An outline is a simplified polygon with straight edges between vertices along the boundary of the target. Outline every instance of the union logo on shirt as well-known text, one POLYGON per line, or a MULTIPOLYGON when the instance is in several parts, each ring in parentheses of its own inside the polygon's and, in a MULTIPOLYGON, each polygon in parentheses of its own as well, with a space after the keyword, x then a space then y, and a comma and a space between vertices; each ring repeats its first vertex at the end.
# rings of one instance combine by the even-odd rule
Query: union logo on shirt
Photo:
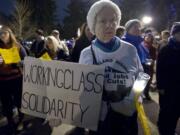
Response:
POLYGON ((111 60, 106 60, 108 61, 104 61, 104 63, 101 63, 106 66, 105 71, 105 89, 110 98, 112 102, 116 102, 123 99, 121 98, 125 96, 131 91, 131 90, 134 80, 135 77, 133 75, 124 64, 119 62, 115 60, 109 61, 111 60))

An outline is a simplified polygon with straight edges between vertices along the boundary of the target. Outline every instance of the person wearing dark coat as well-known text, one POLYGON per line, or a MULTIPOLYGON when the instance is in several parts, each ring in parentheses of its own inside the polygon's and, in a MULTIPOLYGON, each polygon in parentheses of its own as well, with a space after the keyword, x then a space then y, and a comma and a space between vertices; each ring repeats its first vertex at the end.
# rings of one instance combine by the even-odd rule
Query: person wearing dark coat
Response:
POLYGON ((161 39, 158 43, 157 52, 159 53, 162 48, 166 45, 167 45, 169 37, 170 37, 170 32, 167 30, 163 30, 161 33, 161 39))
POLYGON ((75 45, 73 49, 71 58, 72 62, 78 62, 79 60, 80 54, 82 50, 91 44, 92 39, 93 35, 92 34, 89 30, 88 25, 87 27, 87 23, 84 23, 81 27, 81 34, 79 38, 75 41, 75 45))
POLYGON ((36 38, 32 44, 30 48, 30 55, 31 55, 37 58, 40 54, 44 48, 45 46, 45 39, 43 35, 43 31, 39 29, 37 30, 36 31, 36 38))
POLYGON ((179 107, 180 99, 180 49, 180 22, 177 22, 172 26, 171 31, 171 36, 169 40, 167 45, 162 48, 159 53, 157 61, 157 68, 156 73, 157 83, 157 87, 159 91, 159 100, 160 108, 158 122, 158 127, 161 135, 175 135, 175 131, 176 127, 180 114, 180 105, 179 107))

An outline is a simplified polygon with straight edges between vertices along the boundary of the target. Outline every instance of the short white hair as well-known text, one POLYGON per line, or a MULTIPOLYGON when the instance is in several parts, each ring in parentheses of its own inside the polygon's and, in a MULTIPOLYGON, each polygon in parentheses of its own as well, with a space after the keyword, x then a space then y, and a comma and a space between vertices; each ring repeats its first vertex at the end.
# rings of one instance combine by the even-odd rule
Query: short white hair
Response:
POLYGON ((141 26, 142 25, 140 20, 136 19, 132 19, 128 21, 127 21, 125 25, 125 28, 126 32, 130 32, 129 31, 135 24, 139 24, 141 26))
POLYGON ((112 11, 113 9, 115 13, 117 18, 117 25, 121 24, 120 23, 121 17, 121 12, 118 6, 113 2, 109 0, 100 0, 96 2, 91 6, 91 7, 88 12, 87 17, 87 23, 91 33, 95 34, 95 29, 96 17, 101 10, 105 7, 109 7, 112 8, 112 11))

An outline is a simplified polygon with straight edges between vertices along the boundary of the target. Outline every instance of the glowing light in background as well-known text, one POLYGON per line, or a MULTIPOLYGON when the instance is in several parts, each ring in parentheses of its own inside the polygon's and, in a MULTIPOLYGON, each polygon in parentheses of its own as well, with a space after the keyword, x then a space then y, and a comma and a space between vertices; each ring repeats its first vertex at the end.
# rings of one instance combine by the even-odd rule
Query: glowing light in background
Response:
POLYGON ((152 21, 152 17, 148 16, 145 16, 142 18, 142 22, 145 24, 150 24, 152 21))

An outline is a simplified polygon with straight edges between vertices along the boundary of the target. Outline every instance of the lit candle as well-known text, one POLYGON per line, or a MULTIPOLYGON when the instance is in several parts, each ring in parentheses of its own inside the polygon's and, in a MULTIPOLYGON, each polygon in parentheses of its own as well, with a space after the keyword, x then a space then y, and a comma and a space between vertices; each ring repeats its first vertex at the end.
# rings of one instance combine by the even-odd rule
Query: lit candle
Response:
POLYGON ((148 74, 141 72, 138 74, 138 76, 135 81, 133 87, 133 91, 138 94, 142 93, 148 82, 150 78, 150 76, 148 74))

